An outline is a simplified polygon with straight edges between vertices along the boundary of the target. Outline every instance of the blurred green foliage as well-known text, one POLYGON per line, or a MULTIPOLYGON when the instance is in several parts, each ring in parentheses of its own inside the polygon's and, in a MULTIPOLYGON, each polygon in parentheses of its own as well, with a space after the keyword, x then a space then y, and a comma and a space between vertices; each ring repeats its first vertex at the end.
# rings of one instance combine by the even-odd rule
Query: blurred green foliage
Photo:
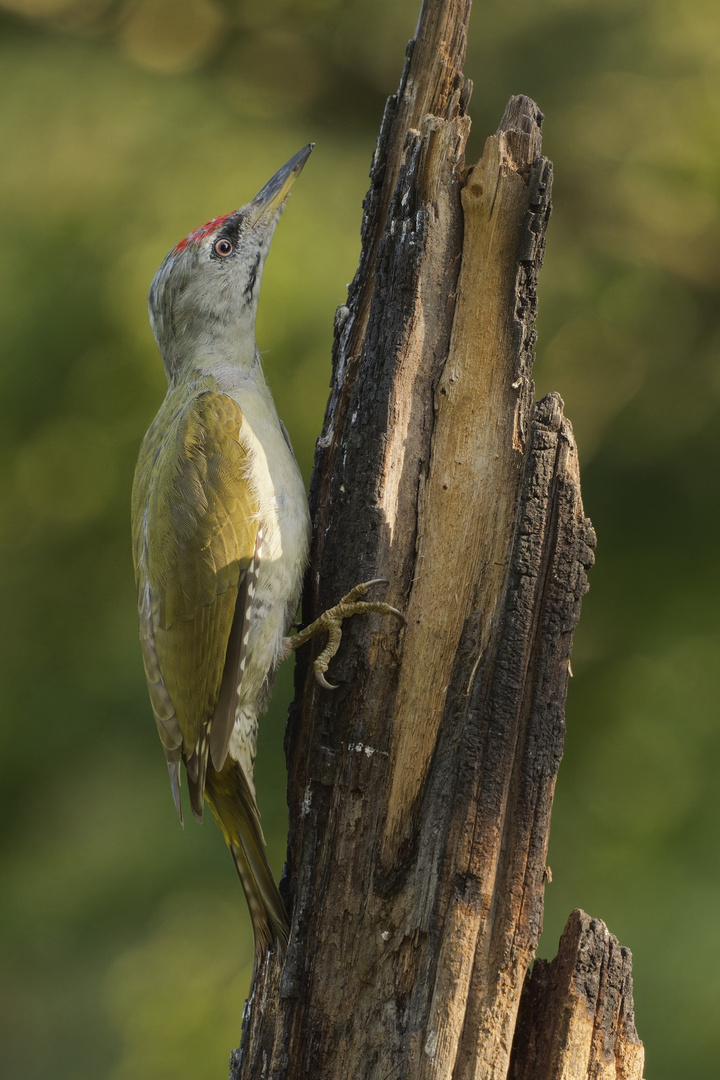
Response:
MULTIPOLYGON (((18 1080, 131 1080, 221 1077, 238 1034, 251 963, 250 930, 239 885, 217 830, 177 824, 141 672, 128 537, 128 498, 137 446, 164 392, 163 375, 146 320, 146 289, 165 251, 194 226, 247 200, 309 138, 318 144, 275 239, 264 283, 257 330, 268 375, 307 476, 325 405, 333 313, 356 266, 361 199, 384 99, 394 88, 419 4, 408 0, 0 0, 0 209, 1 221, 0 511, 2 642, 0 651, 2 848, 0 1019, 4 1073, 18 1080)), ((580 445, 585 505, 599 532, 598 560, 576 638, 565 757, 557 787, 542 955, 553 955, 566 916, 575 905, 601 917, 634 953, 637 1023, 647 1047, 647 1076, 714 1078, 720 1053, 720 933, 718 929, 720 790, 718 578, 720 339, 720 8, 715 0, 517 0, 487 0, 474 10, 466 72, 476 82, 471 156, 477 156, 511 92, 530 93, 546 112, 546 151, 556 166, 555 208, 541 285, 537 387, 563 393, 580 445)), ((291 674, 286 671, 261 734, 258 786, 273 863, 279 872, 286 837, 282 735, 291 674)))

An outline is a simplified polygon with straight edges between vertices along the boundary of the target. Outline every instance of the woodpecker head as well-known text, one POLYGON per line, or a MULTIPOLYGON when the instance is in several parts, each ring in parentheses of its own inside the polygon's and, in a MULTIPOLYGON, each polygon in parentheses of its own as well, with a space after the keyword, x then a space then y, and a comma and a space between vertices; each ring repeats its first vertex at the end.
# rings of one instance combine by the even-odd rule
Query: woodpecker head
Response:
POLYGON ((206 351, 210 354, 224 343, 246 341, 254 354, 254 322, 263 267, 277 222, 285 206, 290 189, 303 167, 313 147, 312 142, 289 160, 268 182, 250 203, 236 211, 212 220, 183 239, 168 253, 153 280, 149 295, 149 311, 151 326, 169 378, 176 375, 187 357, 206 351))

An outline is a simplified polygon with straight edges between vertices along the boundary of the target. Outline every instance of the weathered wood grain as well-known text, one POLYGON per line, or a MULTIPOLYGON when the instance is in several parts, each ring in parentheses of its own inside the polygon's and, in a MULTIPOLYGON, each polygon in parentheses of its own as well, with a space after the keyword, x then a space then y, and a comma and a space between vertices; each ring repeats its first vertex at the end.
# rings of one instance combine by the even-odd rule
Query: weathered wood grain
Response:
POLYGON ((471 172, 462 192, 464 231, 462 264, 448 360, 441 372, 435 393, 435 419, 429 469, 420 497, 416 576, 409 603, 405 652, 429 658, 419 671, 404 662, 400 674, 391 763, 393 778, 383 845, 383 862, 388 868, 412 830, 409 820, 428 771, 463 626, 473 610, 480 614, 478 655, 485 651, 503 588, 514 521, 530 401, 529 369, 525 370, 520 345, 528 328, 526 319, 513 318, 521 303, 517 288, 519 249, 531 220, 544 226, 549 205, 551 168, 540 155, 539 113, 525 98, 523 114, 514 100, 496 135, 487 141, 483 158, 471 172), (528 127, 514 149, 508 133, 514 123, 528 127), (531 210, 530 174, 542 201, 531 210), (403 768, 392 767, 402 758, 403 768))
POLYGON ((632 956, 608 931, 604 923, 577 909, 571 914, 560 942, 558 954, 552 962, 537 960, 523 990, 509 1078, 516 1080, 642 1080, 644 1051, 635 1029, 632 987, 632 956))

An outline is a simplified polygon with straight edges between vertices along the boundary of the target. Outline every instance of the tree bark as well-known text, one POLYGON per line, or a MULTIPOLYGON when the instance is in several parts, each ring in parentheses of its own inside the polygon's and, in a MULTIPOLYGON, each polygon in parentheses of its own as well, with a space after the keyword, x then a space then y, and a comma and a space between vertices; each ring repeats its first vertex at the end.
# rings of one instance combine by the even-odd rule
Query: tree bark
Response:
POLYGON ((271 955, 258 972, 245 1011, 241 1049, 234 1054, 232 1077, 238 1078, 506 1078, 524 981, 540 935, 551 804, 564 738, 564 711, 571 643, 596 539, 581 503, 576 446, 558 394, 533 404, 536 286, 550 210, 552 166, 541 154, 541 112, 527 97, 514 97, 475 167, 465 167, 470 89, 462 74, 470 0, 426 0, 397 93, 387 104, 365 199, 360 264, 346 304, 337 313, 331 392, 311 486, 314 539, 303 614, 308 622, 360 581, 383 576, 391 581, 387 599, 407 613, 406 629, 376 616, 351 620, 329 674, 340 689, 328 694, 313 679, 309 647, 299 653, 287 741, 290 830, 285 890, 293 929, 284 967, 271 955))

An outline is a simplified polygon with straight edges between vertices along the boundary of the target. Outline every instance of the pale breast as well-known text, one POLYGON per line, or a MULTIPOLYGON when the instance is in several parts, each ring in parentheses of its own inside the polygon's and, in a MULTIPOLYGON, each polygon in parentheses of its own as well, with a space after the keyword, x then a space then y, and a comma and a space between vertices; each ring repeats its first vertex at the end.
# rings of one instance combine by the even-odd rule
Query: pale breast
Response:
POLYGON ((243 412, 243 426, 239 436, 250 450, 251 469, 248 477, 256 493, 258 526, 262 532, 257 581, 251 606, 247 657, 239 697, 239 708, 230 748, 231 755, 245 765, 254 760, 258 714, 264 710, 273 675, 282 652, 282 642, 297 609, 308 555, 311 529, 306 492, 300 471, 271 401, 260 397, 251 401, 244 395, 237 400, 243 412))

